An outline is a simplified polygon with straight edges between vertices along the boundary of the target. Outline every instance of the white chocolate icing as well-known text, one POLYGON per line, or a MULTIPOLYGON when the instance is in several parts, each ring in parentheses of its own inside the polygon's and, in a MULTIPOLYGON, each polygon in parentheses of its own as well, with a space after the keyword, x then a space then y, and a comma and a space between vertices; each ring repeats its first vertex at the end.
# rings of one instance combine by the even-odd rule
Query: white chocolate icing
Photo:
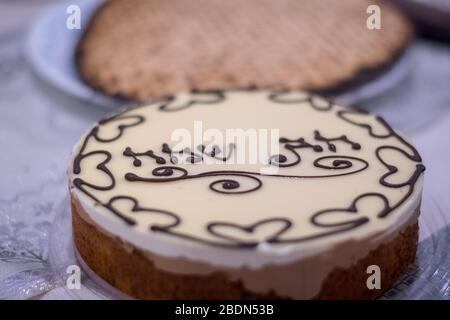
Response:
MULTIPOLYGON (((178 258, 221 268, 255 270, 274 265, 281 265, 322 255, 329 258, 333 249, 345 243, 366 242, 365 251, 385 240, 410 221, 420 203, 424 167, 416 150, 377 117, 344 108, 321 98, 297 92, 289 93, 250 90, 225 92, 193 93, 162 99, 147 106, 131 109, 95 126, 75 147, 69 171, 71 190, 91 220, 108 232, 139 248, 166 258, 178 258), (171 141, 172 131, 182 128, 192 131, 195 121, 202 121, 203 129, 214 128, 223 132, 227 129, 279 129, 280 136, 297 142, 280 142, 279 153, 286 156, 285 164, 297 160, 294 150, 301 158, 300 163, 287 167, 279 167, 275 175, 260 175, 262 164, 198 163, 171 164, 169 155, 161 151, 163 142, 172 147, 177 143, 171 141), (152 152, 165 159, 165 165, 146 155, 131 157, 123 154, 128 147, 135 153, 152 152), (151 170, 168 166, 175 167, 172 176, 154 176, 151 170), (298 138, 322 148, 289 148, 299 145, 298 138), (187 178, 170 181, 139 181, 147 179, 170 179, 185 173, 187 178), (230 189, 223 189, 222 180, 236 180, 240 186, 231 184, 230 189), (341 138, 344 134, 347 140, 339 139, 327 142, 320 138, 341 138), (129 173, 144 179, 126 179, 129 173), (233 194, 221 193, 243 191, 250 192, 233 194), (139 166, 132 162, 135 158, 141 161, 139 166), (212 184, 223 192, 211 190, 212 184)), ((322 280, 333 267, 348 265, 364 254, 363 250, 344 251, 340 250, 341 258, 324 268, 305 296, 297 294, 294 288, 274 288, 289 296, 308 297, 318 292, 322 280)), ((180 273, 195 273, 200 271, 155 263, 161 268, 180 273)), ((247 279, 248 287, 262 292, 268 287, 247 279)))

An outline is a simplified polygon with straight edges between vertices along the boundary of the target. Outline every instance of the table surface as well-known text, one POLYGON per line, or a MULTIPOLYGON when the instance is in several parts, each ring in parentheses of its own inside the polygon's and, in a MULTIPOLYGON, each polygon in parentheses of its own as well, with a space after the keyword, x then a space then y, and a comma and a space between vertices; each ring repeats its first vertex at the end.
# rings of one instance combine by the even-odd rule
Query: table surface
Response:
MULTIPOLYGON (((58 2, 53 0, 30 1, 0 1, 0 166, 1 170, 0 189, 0 297, 30 298, 34 297, 63 299, 72 297, 56 283, 48 280, 52 276, 48 260, 49 235, 55 216, 67 194, 66 183, 66 167, 72 147, 81 135, 90 125, 104 116, 107 111, 85 102, 79 101, 53 88, 35 76, 26 61, 23 50, 27 34, 34 20, 47 5, 58 2)), ((407 134, 420 152, 427 167, 421 221, 421 240, 425 239, 450 223, 450 166, 450 46, 418 39, 412 46, 413 65, 406 79, 380 97, 363 103, 368 109, 385 117, 387 121, 407 134)))

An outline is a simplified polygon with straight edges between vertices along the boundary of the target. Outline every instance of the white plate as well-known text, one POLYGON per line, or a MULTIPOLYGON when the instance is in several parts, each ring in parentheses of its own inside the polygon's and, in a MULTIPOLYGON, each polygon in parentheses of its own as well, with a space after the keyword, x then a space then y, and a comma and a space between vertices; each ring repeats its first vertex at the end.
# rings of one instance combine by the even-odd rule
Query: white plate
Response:
POLYGON ((76 3, 80 6, 81 12, 81 23, 82 25, 80 30, 69 30, 66 26, 66 22, 68 15, 66 12, 67 7, 74 2, 66 2, 52 7, 45 12, 33 26, 27 40, 26 49, 26 56, 32 67, 37 75, 55 87, 72 96, 103 107, 113 108, 124 103, 123 101, 106 95, 94 90, 83 82, 79 76, 75 64, 74 55, 76 46, 91 16, 99 5, 104 1, 100 0, 81 0, 76 3))
MULTIPOLYGON (((27 57, 32 67, 39 76, 55 87, 74 97, 108 108, 113 108, 125 102, 94 90, 82 81, 78 75, 74 61, 74 54, 75 48, 91 16, 104 0, 83 0, 76 3, 80 6, 82 26, 81 30, 69 30, 65 27, 67 16, 66 9, 70 2, 56 5, 44 13, 34 25, 28 39, 27 46, 27 57)), ((397 85, 407 76, 412 66, 410 55, 407 51, 385 75, 355 90, 350 91, 338 97, 338 101, 345 103, 352 104, 378 96, 397 85)))

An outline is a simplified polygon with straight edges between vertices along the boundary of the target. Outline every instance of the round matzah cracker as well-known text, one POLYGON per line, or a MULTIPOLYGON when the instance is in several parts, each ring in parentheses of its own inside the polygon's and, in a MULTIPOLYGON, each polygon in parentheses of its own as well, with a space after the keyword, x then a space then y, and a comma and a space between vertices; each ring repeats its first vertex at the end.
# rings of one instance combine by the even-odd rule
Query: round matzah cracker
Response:
POLYGON ((105 3, 94 16, 78 47, 77 62, 82 77, 90 85, 109 94, 142 101, 155 97, 194 88, 204 90, 219 88, 223 89, 252 86, 291 89, 302 89, 333 94, 345 91, 371 80, 387 69, 404 50, 412 36, 411 26, 394 8, 378 3, 381 7, 381 30, 369 30, 365 22, 369 16, 366 8, 375 1, 363 0, 276 0, 199 0, 193 1, 175 0, 111 0, 105 3))

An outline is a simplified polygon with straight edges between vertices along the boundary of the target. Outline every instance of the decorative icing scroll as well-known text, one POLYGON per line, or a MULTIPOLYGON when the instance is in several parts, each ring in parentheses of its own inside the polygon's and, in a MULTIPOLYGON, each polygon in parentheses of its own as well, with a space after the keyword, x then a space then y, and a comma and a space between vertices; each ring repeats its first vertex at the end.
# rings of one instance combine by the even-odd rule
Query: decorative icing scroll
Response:
MULTIPOLYGON (((145 123, 145 116, 122 113, 102 121, 87 134, 73 160, 73 186, 133 228, 137 223, 137 215, 147 215, 152 218, 148 226, 149 232, 160 233, 208 245, 229 248, 251 249, 263 244, 279 245, 305 242, 350 231, 368 223, 374 219, 383 219, 404 203, 412 194, 418 180, 426 168, 421 163, 421 158, 416 149, 399 135, 382 119, 363 112, 352 110, 336 110, 334 103, 320 97, 299 92, 276 91, 268 94, 267 98, 274 103, 295 106, 310 107, 319 112, 330 112, 342 121, 365 130, 370 137, 386 143, 375 149, 374 157, 386 170, 380 174, 378 181, 381 186, 392 189, 403 188, 403 198, 392 204, 386 196, 378 192, 361 193, 344 208, 326 208, 310 214, 310 222, 314 227, 315 233, 294 236, 291 231, 296 222, 284 216, 271 217, 244 224, 228 221, 209 221, 204 227, 208 238, 184 233, 180 227, 184 221, 180 214, 161 209, 142 207, 138 199, 125 195, 116 195, 104 203, 95 196, 96 193, 115 189, 117 179, 108 166, 113 156, 109 151, 102 149, 86 152, 87 146, 90 142, 97 142, 101 145, 106 145, 123 137, 126 131, 145 123), (100 184, 80 178, 87 159, 95 159, 96 167, 108 182, 100 184), (400 179, 401 168, 387 159, 384 153, 396 153, 396 158, 406 159, 414 165, 414 171, 409 177, 400 179), (379 211, 372 213, 360 210, 361 203, 369 200, 378 203, 379 211), (126 204, 129 210, 123 211, 119 209, 118 203, 126 204), (394 140, 402 145, 405 149, 389 144, 394 140), (104 131, 105 126, 111 127, 104 131)), ((135 150, 129 146, 124 149, 122 156, 131 160, 134 167, 142 167, 144 158, 157 164, 145 177, 133 172, 127 172, 124 177, 128 182, 166 183, 196 179, 208 179, 209 190, 223 195, 244 196, 248 193, 257 191, 264 187, 263 182, 269 184, 271 180, 284 177, 297 179, 299 184, 304 179, 328 179, 358 173, 369 167, 369 162, 362 158, 337 154, 338 148, 350 148, 355 151, 362 150, 364 146, 344 135, 329 137, 318 130, 314 132, 314 141, 308 141, 304 138, 281 138, 279 142, 282 146, 280 154, 272 155, 268 160, 269 164, 280 167, 280 174, 266 175, 256 172, 232 170, 208 171, 194 174, 189 172, 189 168, 178 165, 177 155, 183 155, 188 157, 190 165, 196 166, 207 156, 226 163, 236 146, 230 146, 225 151, 215 146, 211 148, 201 145, 194 150, 187 149, 175 151, 163 143, 160 150, 135 150), (324 170, 325 174, 303 175, 283 174, 282 169, 300 165, 302 161, 300 150, 308 150, 314 154, 323 152, 325 148, 333 154, 314 158, 312 165, 318 170, 324 170)), ((200 104, 219 104, 226 100, 228 94, 221 90, 202 92, 194 91, 183 97, 165 97, 152 103, 162 112, 180 112, 200 104)))

